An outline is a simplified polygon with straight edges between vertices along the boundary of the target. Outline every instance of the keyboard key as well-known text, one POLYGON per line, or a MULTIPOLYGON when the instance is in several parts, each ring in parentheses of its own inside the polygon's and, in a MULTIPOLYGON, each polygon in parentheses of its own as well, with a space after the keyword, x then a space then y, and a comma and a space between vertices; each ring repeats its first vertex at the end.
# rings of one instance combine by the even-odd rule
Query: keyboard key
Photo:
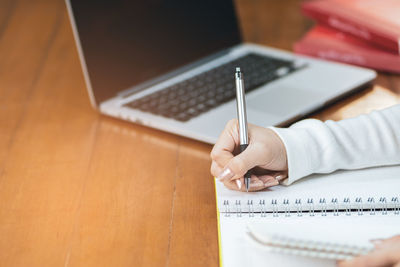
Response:
POLYGON ((216 100, 214 99, 210 99, 204 103, 209 107, 213 107, 217 105, 218 104, 216 100))
POLYGON ((245 78, 245 91, 249 92, 256 89, 262 85, 279 78, 279 76, 286 75, 299 69, 292 61, 283 60, 257 54, 248 54, 239 58, 210 70, 161 90, 138 99, 126 104, 127 106, 147 112, 184 122, 189 120, 195 117, 235 98, 235 90, 234 71, 237 66, 242 68, 245 78))
POLYGON ((188 121, 191 117, 185 113, 180 113, 182 114, 177 114, 179 115, 175 116, 176 119, 183 122, 188 121))

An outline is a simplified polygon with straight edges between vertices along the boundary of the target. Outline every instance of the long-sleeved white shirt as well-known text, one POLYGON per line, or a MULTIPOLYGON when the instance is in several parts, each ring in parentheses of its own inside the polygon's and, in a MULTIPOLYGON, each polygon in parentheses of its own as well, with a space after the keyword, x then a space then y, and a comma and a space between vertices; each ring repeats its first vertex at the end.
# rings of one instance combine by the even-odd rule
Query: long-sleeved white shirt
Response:
POLYGON ((313 173, 329 173, 339 169, 356 169, 377 166, 400 164, 400 105, 396 105, 389 108, 353 118, 342 120, 337 122, 329 120, 325 122, 313 119, 308 119, 298 122, 287 128, 281 128, 271 127, 279 136, 282 140, 286 148, 288 163, 288 178, 282 183, 290 184, 299 179, 313 173))

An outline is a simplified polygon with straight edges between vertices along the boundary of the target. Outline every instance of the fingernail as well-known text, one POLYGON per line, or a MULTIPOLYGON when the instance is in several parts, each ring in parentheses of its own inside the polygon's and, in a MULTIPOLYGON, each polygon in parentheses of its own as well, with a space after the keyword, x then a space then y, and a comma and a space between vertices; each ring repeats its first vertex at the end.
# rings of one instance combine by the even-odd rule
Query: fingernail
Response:
POLYGON ((278 181, 280 181, 281 180, 283 176, 282 175, 278 175, 274 178, 278 181))
POLYGON ((269 187, 278 185, 279 183, 279 181, 274 179, 275 180, 267 181, 264 185, 265 187, 269 187))
POLYGON ((227 168, 223 170, 218 177, 218 178, 221 182, 223 180, 232 178, 234 175, 232 171, 228 168, 227 168))
POLYGON ((239 190, 241 189, 242 183, 239 178, 238 180, 237 178, 236 183, 239 190))

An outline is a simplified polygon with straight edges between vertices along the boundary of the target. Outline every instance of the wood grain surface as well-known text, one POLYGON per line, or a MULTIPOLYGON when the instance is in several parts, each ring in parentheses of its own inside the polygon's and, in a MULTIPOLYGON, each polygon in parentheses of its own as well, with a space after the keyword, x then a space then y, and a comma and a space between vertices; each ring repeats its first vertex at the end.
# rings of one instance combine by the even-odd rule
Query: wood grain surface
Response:
MULTIPOLYGON (((64 2, 60 0, 0 0, 0 238, 0 266, 218 266, 217 226, 213 180, 209 172, 211 146, 195 141, 114 119, 101 115, 90 106, 64 2)), ((245 41, 291 50, 292 44, 313 24, 299 13, 299 0, 238 0, 237 4, 245 41)), ((399 103, 400 79, 398 75, 380 73, 373 87, 367 89, 312 115, 316 118, 338 120, 399 103)))

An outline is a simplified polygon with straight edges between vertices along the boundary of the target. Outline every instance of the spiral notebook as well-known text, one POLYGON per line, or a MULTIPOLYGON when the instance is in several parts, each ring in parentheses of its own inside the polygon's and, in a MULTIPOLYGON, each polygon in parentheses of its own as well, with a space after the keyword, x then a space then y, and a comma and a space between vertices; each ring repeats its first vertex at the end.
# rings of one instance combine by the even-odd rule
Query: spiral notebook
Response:
POLYGON ((327 175, 313 175, 288 186, 277 186, 260 192, 246 193, 229 190, 219 182, 215 182, 216 190, 220 252, 220 266, 335 266, 335 260, 344 256, 352 257, 358 249, 360 254, 364 253, 373 248, 368 240, 386 238, 400 233, 400 202, 400 166, 391 166, 353 171, 340 171, 327 175), (285 237, 285 247, 261 243, 275 234, 272 244, 282 242, 279 237, 285 237), (381 227, 384 225, 391 225, 394 227, 381 227), (307 249, 314 243, 313 249, 307 249))

